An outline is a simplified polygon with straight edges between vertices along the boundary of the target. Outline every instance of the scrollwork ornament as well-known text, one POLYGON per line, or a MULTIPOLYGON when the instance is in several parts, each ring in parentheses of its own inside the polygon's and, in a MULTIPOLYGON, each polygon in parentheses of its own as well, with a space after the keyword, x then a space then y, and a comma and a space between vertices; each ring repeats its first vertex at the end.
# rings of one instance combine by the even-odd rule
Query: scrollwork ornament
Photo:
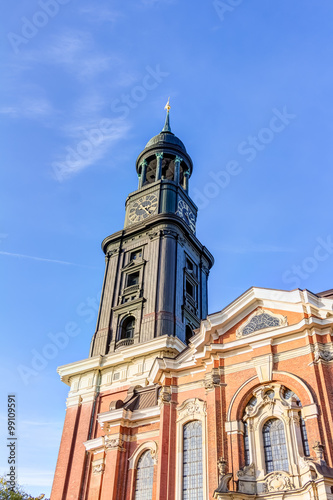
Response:
POLYGON ((294 486, 292 482, 290 477, 286 474, 278 472, 274 472, 267 477, 264 484, 265 490, 267 492, 284 491, 293 490, 294 486))
POLYGON ((98 475, 103 474, 105 469, 105 465, 102 463, 91 466, 93 467, 92 468, 92 471, 93 475, 98 475))
POLYGON ((237 475, 240 479, 240 477, 249 476, 255 476, 255 467, 254 463, 249 464, 251 465, 245 466, 237 472, 237 475))
POLYGON ((206 406, 205 402, 197 398, 195 398, 184 402, 178 409, 179 416, 178 419, 179 420, 186 417, 186 418, 190 417, 194 418, 196 415, 201 416, 206 415, 206 406))
POLYGON ((123 440, 120 438, 114 438, 111 436, 107 436, 107 434, 104 438, 104 442, 105 448, 107 451, 116 449, 120 450, 124 450, 123 445, 123 440))
POLYGON ((159 394, 158 403, 159 405, 171 403, 171 388, 166 386, 164 387, 162 387, 159 394))

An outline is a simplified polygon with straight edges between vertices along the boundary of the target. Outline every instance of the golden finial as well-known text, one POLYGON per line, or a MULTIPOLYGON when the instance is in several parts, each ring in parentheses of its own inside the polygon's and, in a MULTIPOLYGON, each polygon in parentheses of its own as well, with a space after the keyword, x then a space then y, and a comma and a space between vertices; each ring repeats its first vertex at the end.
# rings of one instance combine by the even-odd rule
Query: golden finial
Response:
POLYGON ((165 109, 166 109, 168 113, 171 108, 170 103, 170 96, 168 99, 167 105, 166 103, 164 110, 165 109))

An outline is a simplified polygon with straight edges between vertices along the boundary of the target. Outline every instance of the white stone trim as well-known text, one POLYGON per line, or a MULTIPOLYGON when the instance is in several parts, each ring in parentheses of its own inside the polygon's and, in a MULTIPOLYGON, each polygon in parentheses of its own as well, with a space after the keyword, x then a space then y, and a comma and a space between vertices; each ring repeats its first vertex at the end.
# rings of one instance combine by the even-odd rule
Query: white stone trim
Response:
POLYGON ((118 425, 118 421, 121 421, 121 424, 125 427, 132 427, 136 426, 138 421, 149 419, 151 421, 156 421, 156 417, 160 418, 160 406, 154 406, 149 408, 141 410, 136 410, 132 411, 121 408, 116 410, 112 410, 107 412, 99 413, 97 419, 99 424, 101 425, 102 429, 107 428, 111 428, 116 425, 118 425), (110 424, 114 422, 114 425, 110 424))
POLYGON ((129 469, 136 469, 137 465, 139 459, 143 452, 148 450, 150 451, 155 465, 157 464, 158 456, 158 446, 156 442, 154 441, 148 441, 139 445, 129 459, 129 469))

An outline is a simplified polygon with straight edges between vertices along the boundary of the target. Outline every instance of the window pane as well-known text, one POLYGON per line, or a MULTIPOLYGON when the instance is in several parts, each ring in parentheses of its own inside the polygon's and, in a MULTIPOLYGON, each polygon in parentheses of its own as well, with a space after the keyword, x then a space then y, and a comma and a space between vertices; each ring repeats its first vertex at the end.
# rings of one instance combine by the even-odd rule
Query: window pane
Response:
POLYGON ((246 466, 250 465, 250 456, 249 441, 248 430, 248 426, 247 422, 244 422, 244 442, 245 464, 246 466))
POLYGON ((183 500, 203 500, 203 472, 202 449, 202 425, 200 421, 194 421, 185 425, 183 429, 183 500))
POLYGON ((135 500, 151 500, 152 498, 153 483, 154 465, 152 457, 150 451, 145 451, 141 456, 138 462, 137 467, 136 481, 135 494, 135 500))
POLYGON ((265 457, 266 469, 266 473, 279 470, 289 471, 287 450, 286 446, 284 429, 282 421, 278 419, 270 419, 265 424, 263 428, 263 438, 265 457))
POLYGON ((300 422, 300 427, 303 445, 304 453, 305 456, 310 456, 310 452, 307 434, 305 421, 304 420, 301 415, 301 412, 299 412, 300 422))

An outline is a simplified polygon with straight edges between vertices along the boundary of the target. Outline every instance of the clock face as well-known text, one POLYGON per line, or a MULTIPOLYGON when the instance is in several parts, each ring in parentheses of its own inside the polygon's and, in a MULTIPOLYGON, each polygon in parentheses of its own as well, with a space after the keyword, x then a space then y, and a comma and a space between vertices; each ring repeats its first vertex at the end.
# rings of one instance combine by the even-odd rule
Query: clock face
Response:
POLYGON ((194 233, 195 229, 195 225, 196 221, 195 216, 187 204, 183 200, 179 200, 176 215, 180 216, 186 223, 191 229, 194 233))
POLYGON ((135 222, 139 222, 143 220, 149 216, 154 214, 157 212, 158 202, 157 195, 151 194, 142 197, 132 203, 129 208, 128 219, 129 217, 130 222, 134 223, 135 222))

